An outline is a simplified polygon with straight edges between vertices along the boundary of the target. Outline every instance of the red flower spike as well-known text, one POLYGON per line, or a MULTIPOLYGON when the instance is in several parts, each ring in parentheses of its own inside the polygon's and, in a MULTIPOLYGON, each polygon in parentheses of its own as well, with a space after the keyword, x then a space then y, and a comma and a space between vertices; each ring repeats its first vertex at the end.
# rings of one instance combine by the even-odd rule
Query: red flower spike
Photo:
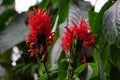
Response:
POLYGON ((45 14, 44 11, 40 8, 39 10, 38 8, 38 12, 34 7, 35 14, 32 14, 32 12, 29 16, 29 20, 28 21, 30 25, 30 29, 31 31, 35 31, 37 35, 40 35, 45 34, 46 38, 50 38, 48 37, 51 32, 52 24, 51 25, 51 20, 47 11, 45 14))
POLYGON ((77 25, 72 19, 73 26, 71 28, 65 27, 66 29, 65 35, 62 39, 62 46, 65 51, 68 52, 68 51, 70 47, 71 44, 72 46, 73 40, 74 42, 77 37, 78 35, 78 39, 82 41, 83 41, 83 47, 85 48, 89 48, 90 43, 91 44, 94 44, 95 42, 93 38, 93 34, 92 34, 89 32, 88 23, 82 19, 81 21, 80 19, 80 24, 78 27, 77 25))
MULTIPOLYGON (((40 52, 38 53, 44 53, 47 51, 45 51, 47 48, 47 46, 51 46, 53 42, 54 36, 53 38, 54 33, 52 32, 51 31, 52 27, 52 23, 51 19, 49 15, 49 14, 48 10, 46 13, 43 9, 39 8, 38 10, 34 8, 33 7, 34 11, 34 12, 29 13, 28 18, 29 27, 30 33, 28 34, 28 38, 26 42, 26 44, 28 44, 30 48, 31 55, 33 55, 38 54, 37 47, 39 47, 40 52)), ((44 54, 41 54, 42 57, 44 54)))
MULTIPOLYGON (((65 34, 66 35, 62 37, 62 44, 63 50, 65 50, 68 54, 68 52, 70 49, 71 47, 73 51, 76 51, 77 50, 76 47, 79 48, 75 45, 80 45, 74 41, 78 41, 77 40, 81 42, 82 42, 82 44, 81 48, 86 48, 87 50, 90 46, 90 45, 95 43, 94 39, 93 38, 94 34, 91 33, 88 26, 88 22, 86 22, 86 21, 82 19, 81 21, 80 19, 80 24, 78 27, 77 25, 72 19, 73 26, 69 27, 71 28, 65 27, 66 29, 65 34)), ((82 51, 82 55, 81 53, 83 60, 81 61, 85 66, 86 64, 86 59, 84 54, 82 51)))
POLYGON ((80 23, 80 25, 78 29, 78 38, 81 40, 85 40, 87 35, 89 34, 88 27, 88 23, 83 20, 81 20, 80 23))

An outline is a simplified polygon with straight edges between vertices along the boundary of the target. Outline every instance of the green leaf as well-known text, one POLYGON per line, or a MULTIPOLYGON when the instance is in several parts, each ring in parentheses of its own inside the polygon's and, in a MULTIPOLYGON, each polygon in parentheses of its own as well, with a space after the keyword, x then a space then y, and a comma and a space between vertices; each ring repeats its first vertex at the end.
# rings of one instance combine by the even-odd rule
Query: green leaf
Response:
POLYGON ((56 33, 55 35, 57 39, 59 35, 59 25, 65 21, 68 15, 69 9, 70 4, 71 0, 66 0, 62 1, 64 0, 59 0, 59 5, 58 16, 59 16, 57 24, 56 33))
POLYGON ((107 76, 108 75, 110 74, 110 67, 109 63, 110 53, 110 46, 108 42, 106 42, 102 45, 104 45, 102 49, 101 50, 100 57, 102 61, 104 72, 107 76))
POLYGON ((94 23, 94 20, 97 15, 98 14, 93 11, 89 11, 88 15, 89 17, 89 23, 91 30, 93 29, 95 21, 94 23))
POLYGON ((100 58, 99 53, 95 48, 94 51, 94 60, 97 65, 99 61, 99 56, 100 58))
POLYGON ((104 45, 104 47, 101 54, 101 58, 103 62, 103 63, 107 60, 108 60, 110 53, 110 46, 108 42, 107 41, 104 45))
POLYGON ((120 70, 120 48, 117 48, 117 46, 113 45, 110 47, 110 61, 111 59, 113 63, 111 63, 112 65, 120 70))
POLYGON ((64 22, 67 16, 68 16, 69 8, 71 0, 66 0, 62 1, 64 0, 59 0, 59 14, 58 25, 64 22))
POLYGON ((54 31, 55 29, 55 33, 56 41, 58 39, 59 35, 59 27, 57 26, 58 20, 58 10, 55 15, 54 13, 54 16, 52 20, 52 24, 54 24, 53 27, 54 31))
POLYGON ((7 23, 8 21, 12 16, 16 14, 16 11, 12 9, 9 9, 5 11, 1 14, 0 15, 0 26, 1 26, 0 30, 1 32, 4 28, 5 30, 6 25, 6 21, 7 23))
POLYGON ((104 70, 104 73, 107 75, 109 75, 110 69, 109 61, 108 61, 110 57, 110 47, 109 43, 108 43, 103 35, 102 34, 99 38, 99 43, 98 41, 99 48, 99 52, 94 51, 97 53, 94 53, 94 55, 98 53, 99 54, 97 55, 101 57, 98 57, 98 59, 95 59, 95 56, 94 59, 97 60, 98 63, 99 58, 101 58, 100 60, 102 60, 102 66, 104 70))
POLYGON ((53 4, 54 4, 58 3, 58 0, 51 0, 53 4))
POLYGON ((27 18, 27 17, 26 13, 22 13, 22 14, 17 15, 13 20, 7 27, 5 30, 0 33, 0 51, 1 53, 4 52, 12 47, 17 44, 23 41, 25 41, 26 37, 26 35, 28 32, 28 30, 26 26, 25 21, 27 18))
POLYGON ((103 50, 107 41, 106 40, 103 34, 102 34, 98 37, 97 44, 99 45, 97 45, 99 49, 99 51, 101 54, 103 50))
POLYGON ((93 26, 91 26, 91 29, 93 33, 98 34, 102 33, 102 29, 103 19, 103 15, 108 8, 115 3, 112 2, 112 0, 109 0, 102 8, 96 17, 95 17, 93 26))
POLYGON ((70 60, 65 58, 60 61, 62 62, 70 62, 68 61, 70 60))
POLYGON ((82 65, 78 67, 77 67, 74 72, 73 78, 76 79, 81 72, 86 68, 84 67, 86 66, 82 65))
POLYGON ((100 76, 104 76, 102 77, 100 78, 105 78, 104 74, 105 75, 107 75, 107 77, 110 73, 110 66, 109 62, 110 54, 110 47, 109 43, 108 43, 103 35, 101 35, 99 36, 98 45, 98 51, 95 50, 94 56, 95 62, 97 62, 98 65, 99 63, 99 68, 100 76), (95 53, 97 57, 98 56, 96 60, 95 53), (102 69, 103 69, 103 70, 102 71, 102 69))
POLYGON ((98 76, 98 65, 94 63, 88 63, 88 65, 90 65, 92 69, 92 76, 91 74, 90 79, 94 78, 94 77, 98 76))
POLYGON ((103 31, 106 38, 109 42, 111 44, 115 44, 119 46, 120 46, 120 0, 117 1, 105 12, 103 20, 103 31))
POLYGON ((16 1, 14 0, 3 0, 2 5, 10 5, 14 3, 16 1))
MULTIPOLYGON (((47 80, 48 77, 46 73, 44 74, 40 77, 39 76, 38 80, 47 80)), ((51 77, 55 74, 59 72, 57 71, 51 71, 53 72, 49 73, 50 77, 51 77)))
POLYGON ((110 76, 109 76, 111 80, 119 80, 120 76, 119 78, 120 74, 120 48, 119 48, 115 45, 111 45, 110 50, 110 59, 109 60, 111 68, 110 76))
POLYGON ((106 62, 108 62, 108 60, 110 57, 110 47, 109 43, 105 42, 107 43, 105 44, 101 54, 101 59, 104 65, 105 65, 106 62))
POLYGON ((47 8, 48 5, 50 0, 42 0, 42 1, 38 6, 41 8, 47 8))
POLYGON ((58 65, 59 75, 58 73, 59 77, 59 80, 66 80, 67 73, 68 63, 64 61, 63 63, 62 60, 66 58, 65 52, 63 51, 62 51, 58 60, 58 65))

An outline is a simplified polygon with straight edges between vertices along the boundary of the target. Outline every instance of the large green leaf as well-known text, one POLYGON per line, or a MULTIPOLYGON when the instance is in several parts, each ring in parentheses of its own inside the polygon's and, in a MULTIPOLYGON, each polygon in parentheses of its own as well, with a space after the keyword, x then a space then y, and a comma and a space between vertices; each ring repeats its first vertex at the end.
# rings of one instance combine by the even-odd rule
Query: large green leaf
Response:
POLYGON ((59 16, 58 25, 64 22, 68 14, 70 4, 71 0, 66 0, 62 1, 64 0, 59 0, 59 16))
POLYGON ((117 69, 118 67, 120 71, 120 48, 118 48, 114 45, 113 44, 110 48, 110 56, 111 60, 109 60, 113 62, 112 65, 116 67, 117 69))
POLYGON ((0 33, 0 52, 3 52, 9 49, 15 45, 21 42, 22 41, 24 41, 26 37, 26 35, 28 32, 28 30, 25 24, 25 19, 27 18, 26 13, 22 13, 22 14, 17 15, 13 20, 8 26, 5 30, 0 33))
MULTIPOLYGON (((95 16, 95 18, 93 18, 94 24, 90 26, 93 33, 98 34, 99 34, 103 31, 102 30, 103 16, 104 12, 113 4, 114 4, 112 0, 109 0, 102 8, 98 14, 98 15, 95 16)), ((90 24, 91 24, 91 23, 90 22, 90 24)))
POLYGON ((116 44, 120 46, 120 0, 117 1, 113 4, 115 5, 113 5, 105 12, 103 20, 103 30, 105 37, 106 37, 110 44, 116 44))
POLYGON ((103 35, 101 35, 100 34, 99 39, 97 43, 98 44, 96 49, 98 49, 94 51, 94 57, 95 61, 99 66, 98 65, 99 69, 99 77, 102 79, 104 79, 106 74, 108 77, 110 73, 110 65, 108 59, 109 61, 110 55, 110 47, 109 43, 108 43, 103 35), (98 51, 97 52, 97 50, 98 50, 98 51))
POLYGON ((103 49, 101 54, 101 58, 103 65, 105 75, 109 76, 110 72, 110 67, 111 69, 109 61, 110 57, 110 46, 108 42, 106 42, 103 49))
POLYGON ((89 11, 88 15, 89 17, 89 24, 91 29, 94 25, 95 23, 95 21, 94 20, 97 15, 98 14, 93 11, 89 11))
POLYGON ((115 45, 111 45, 110 50, 110 57, 109 61, 111 65, 110 79, 111 80, 119 80, 120 76, 119 78, 120 74, 120 48, 119 48, 115 45))
POLYGON ((61 60, 66 59, 66 56, 64 51, 63 50, 58 60, 58 64, 59 74, 58 73, 59 77, 59 80, 66 80, 67 72, 68 63, 64 61, 61 60))

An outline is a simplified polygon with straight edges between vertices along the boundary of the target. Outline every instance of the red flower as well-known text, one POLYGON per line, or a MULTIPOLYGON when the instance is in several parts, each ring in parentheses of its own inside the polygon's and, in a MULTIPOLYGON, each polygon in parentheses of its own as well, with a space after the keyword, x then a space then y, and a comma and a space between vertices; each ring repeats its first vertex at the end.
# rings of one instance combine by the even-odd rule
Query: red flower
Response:
POLYGON ((80 25, 78 29, 78 36, 79 40, 85 40, 86 38, 89 33, 88 29, 89 31, 88 24, 88 23, 83 20, 80 20, 80 25))
POLYGON ((82 20, 80 20, 80 24, 78 27, 77 24, 73 21, 72 20, 73 25, 70 29, 66 27, 66 29, 65 36, 63 36, 62 41, 62 46, 65 51, 68 52, 68 51, 70 47, 71 44, 72 46, 73 42, 77 39, 78 36, 78 40, 84 41, 83 42, 83 46, 84 48, 88 48, 90 44, 94 44, 95 42, 93 38, 93 35, 89 32, 88 23, 86 21, 82 20))
POLYGON ((94 35, 90 33, 88 26, 88 23, 86 21, 82 20, 80 20, 80 24, 78 27, 77 24, 73 21, 72 20, 73 26, 70 27, 72 28, 68 28, 66 27, 65 37, 64 35, 62 39, 62 43, 63 51, 64 49, 67 53, 70 49, 70 55, 72 53, 73 56, 73 53, 77 53, 78 52, 79 54, 79 49, 80 47, 82 51, 80 55, 81 57, 82 55, 82 59, 83 58, 81 62, 84 64, 86 64, 86 59, 84 53, 82 49, 82 47, 88 49, 90 45, 90 44, 94 44, 95 42, 93 38, 94 35), (82 46, 79 45, 81 45, 82 42, 82 46), (78 44, 79 42, 80 44, 78 44))
POLYGON ((30 45, 32 46, 30 48, 31 53, 34 54, 38 54, 38 50, 36 48, 40 49, 40 52, 43 54, 45 53, 46 54, 41 56, 43 56, 45 57, 45 55, 47 55, 46 50, 47 50, 47 46, 51 45, 53 41, 53 37, 54 39, 53 34, 55 33, 51 32, 52 26, 51 17, 50 19, 49 12, 44 12, 44 10, 40 8, 37 10, 34 8, 34 12, 30 13, 28 16, 28 20, 30 32, 28 35, 28 38, 26 42, 29 46, 30 45), (34 44, 35 45, 33 45, 30 44, 34 44))
POLYGON ((65 35, 62 39, 62 44, 63 48, 67 53, 70 47, 71 44, 72 46, 73 40, 75 40, 77 33, 78 27, 76 26, 73 27, 70 28, 70 29, 66 27, 66 30, 65 35))

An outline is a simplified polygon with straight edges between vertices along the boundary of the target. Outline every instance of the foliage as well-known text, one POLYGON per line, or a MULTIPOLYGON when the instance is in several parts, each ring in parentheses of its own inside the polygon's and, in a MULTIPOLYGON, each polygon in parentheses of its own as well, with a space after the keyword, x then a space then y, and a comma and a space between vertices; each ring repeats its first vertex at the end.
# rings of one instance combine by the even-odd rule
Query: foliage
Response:
MULTIPOLYGON (((35 5, 35 6, 38 10, 39 7, 50 11, 50 16, 52 19, 52 26, 56 27, 55 32, 56 39, 54 40, 55 44, 52 44, 53 48, 48 47, 48 60, 45 65, 41 63, 39 57, 37 56, 29 57, 30 53, 27 50, 29 49, 27 45, 25 43, 27 36, 25 36, 29 33, 28 28, 28 13, 33 11, 32 7, 30 8, 28 12, 24 12, 20 14, 17 13, 13 7, 9 7, 14 5, 15 0, 3 0, 3 2, 0 7, 4 7, 3 6, 7 7, 0 15, 0 65, 5 69, 4 74, 4 76, 0 76, 0 80, 23 80, 27 79, 31 80, 35 80, 35 76, 37 76, 39 80, 48 80, 48 73, 51 80, 69 80, 68 77, 68 73, 71 77, 72 75, 72 80, 78 79, 91 80, 117 80, 119 79, 120 71, 120 22, 120 0, 108 0, 107 2, 98 13, 97 13, 93 11, 93 7, 88 7, 88 4, 84 4, 82 0, 42 0, 42 2, 35 5), (80 62, 77 65, 77 67, 71 67, 68 65, 73 65, 70 58, 69 57, 68 53, 64 52, 64 50, 62 50, 61 41, 61 37, 66 34, 62 33, 66 30, 63 28, 67 26, 70 27, 71 23, 72 25, 71 19, 75 21, 77 26, 78 24, 79 26, 79 22, 78 18, 84 18, 83 16, 88 19, 90 29, 94 35, 95 43, 94 45, 90 45, 90 49, 82 49, 85 53, 86 60, 86 64, 85 65, 80 62), (13 66, 11 65, 12 61, 11 57, 14 51, 12 50, 14 46, 17 46, 20 50, 21 57, 16 61, 17 65, 13 66), (85 6, 83 6, 81 11, 81 4, 87 5, 87 9, 83 8, 85 6), (47 74, 44 68, 45 66, 48 70, 47 74), (58 65, 54 68, 52 66, 54 65, 58 65), (88 17, 87 15, 82 13, 88 13, 88 17)), ((79 56, 80 60, 83 58, 79 56)), ((77 42, 75 43, 81 43, 79 42, 75 41, 77 42)), ((73 51, 74 53, 74 49, 72 47, 73 51)), ((82 54, 81 51, 80 54, 82 54)))

